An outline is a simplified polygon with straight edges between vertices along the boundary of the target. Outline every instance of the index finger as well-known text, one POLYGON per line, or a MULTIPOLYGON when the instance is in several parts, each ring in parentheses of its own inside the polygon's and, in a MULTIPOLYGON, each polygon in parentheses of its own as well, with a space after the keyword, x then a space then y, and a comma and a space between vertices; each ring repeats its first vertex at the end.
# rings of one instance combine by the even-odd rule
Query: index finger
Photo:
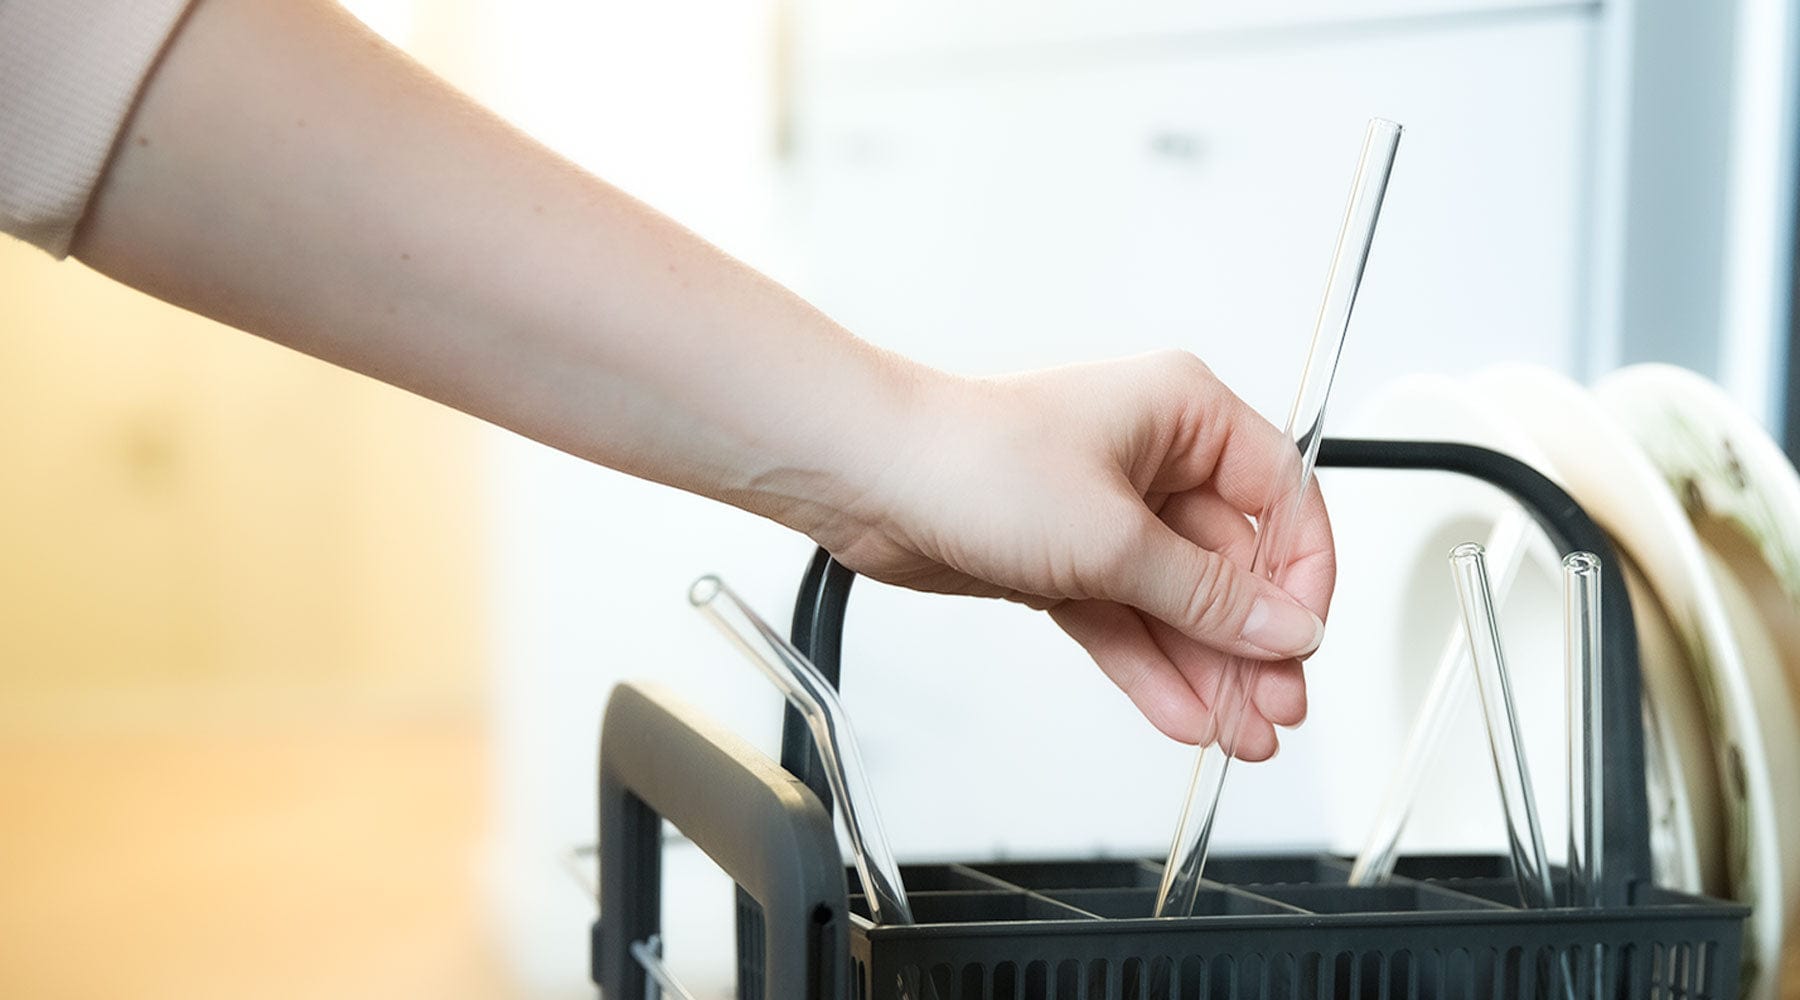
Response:
POLYGON ((1259 542, 1265 564, 1257 568, 1321 618, 1325 617, 1335 577, 1335 562, 1329 517, 1315 478, 1309 476, 1304 492, 1298 492, 1304 462, 1296 442, 1237 396, 1202 365, 1195 364, 1166 386, 1179 396, 1171 408, 1183 422, 1149 487, 1156 492, 1177 493, 1206 486, 1237 511, 1259 518, 1258 533, 1275 532, 1259 542))
MULTIPOLYGON (((1269 577, 1303 606, 1323 620, 1328 609, 1335 578, 1335 557, 1329 520, 1316 485, 1308 491, 1299 518, 1310 519, 1303 535, 1294 535, 1295 525, 1287 528, 1293 543, 1286 555, 1286 565, 1269 577)), ((1247 567, 1256 544, 1249 521, 1214 491, 1205 486, 1174 496, 1167 501, 1159 515, 1172 530, 1196 544, 1232 558, 1238 565, 1247 567)), ((1273 547, 1264 556, 1265 561, 1278 554, 1273 547)), ((1274 545, 1273 537, 1263 544, 1274 545)))

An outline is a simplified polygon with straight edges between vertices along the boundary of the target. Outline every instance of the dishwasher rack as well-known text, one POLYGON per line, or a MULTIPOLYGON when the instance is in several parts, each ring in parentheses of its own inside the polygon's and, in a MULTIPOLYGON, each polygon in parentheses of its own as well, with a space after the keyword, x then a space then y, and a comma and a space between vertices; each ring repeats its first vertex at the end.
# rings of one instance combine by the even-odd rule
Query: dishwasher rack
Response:
MULTIPOLYGON (((986 861, 903 868, 917 923, 905 926, 874 925, 843 864, 831 820, 831 796, 809 736, 791 709, 783 733, 782 766, 652 685, 622 684, 607 703, 599 758, 601 918, 592 927, 592 975, 607 1000, 640 1000, 647 978, 629 950, 659 931, 661 823, 666 818, 738 883, 738 1000, 1589 1000, 1736 1000, 1746 907, 1662 889, 1651 884, 1648 809, 1642 781, 1616 781, 1607 788, 1602 906, 1524 910, 1504 856, 1416 856, 1402 859, 1393 878, 1380 886, 1350 887, 1347 860, 1321 854, 1213 858, 1195 916, 1150 917, 1162 864, 1147 860, 986 861)), ((1609 773, 1643 775, 1636 634, 1623 581, 1606 536, 1567 494, 1529 466, 1497 452, 1462 444, 1332 439, 1322 443, 1322 467, 1443 470, 1475 476, 1512 494, 1563 551, 1595 551, 1604 563, 1603 719, 1609 773)), ((853 574, 821 551, 808 569, 796 607, 792 640, 836 683, 840 674, 842 626, 853 574)))

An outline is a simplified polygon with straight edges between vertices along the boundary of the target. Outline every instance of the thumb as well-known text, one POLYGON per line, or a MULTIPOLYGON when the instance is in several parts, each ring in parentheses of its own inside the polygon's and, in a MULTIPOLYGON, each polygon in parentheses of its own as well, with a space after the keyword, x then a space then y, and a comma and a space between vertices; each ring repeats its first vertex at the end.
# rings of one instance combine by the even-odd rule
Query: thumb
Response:
POLYGON ((1112 576, 1100 586, 1108 598, 1137 608, 1157 618, 1196 641, 1227 653, 1268 660, 1304 657, 1316 649, 1323 637, 1323 621, 1274 584, 1245 570, 1222 555, 1191 542, 1146 510, 1142 528, 1136 533, 1133 557, 1114 563, 1112 576))

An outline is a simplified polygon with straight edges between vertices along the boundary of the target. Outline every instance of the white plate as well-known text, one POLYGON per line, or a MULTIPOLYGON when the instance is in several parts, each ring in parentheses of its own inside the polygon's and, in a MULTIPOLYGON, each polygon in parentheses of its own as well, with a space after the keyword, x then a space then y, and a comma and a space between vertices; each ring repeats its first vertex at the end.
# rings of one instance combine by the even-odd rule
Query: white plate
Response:
POLYGON ((1746 645, 1743 682, 1763 733, 1761 747, 1741 746, 1742 768, 1752 788, 1764 778, 1776 785, 1776 795, 1745 824, 1751 843, 1742 860, 1740 898, 1754 902, 1760 978, 1772 995, 1781 949, 1800 950, 1800 936, 1795 927, 1800 905, 1800 784, 1794 777, 1800 770, 1800 660, 1800 479, 1770 437, 1719 388, 1694 373, 1664 365, 1641 365, 1602 378, 1595 391, 1644 448, 1710 548, 1720 555, 1710 568, 1740 641, 1746 645))
MULTIPOLYGON (((1330 782, 1337 847, 1354 852, 1362 846, 1393 761, 1397 760, 1448 633, 1459 626, 1446 554, 1457 542, 1485 541, 1496 520, 1518 507, 1500 491, 1463 475, 1431 472, 1323 470, 1321 476, 1337 535, 1340 582, 1325 646, 1308 665, 1314 710, 1308 726, 1331 727, 1325 737, 1331 745, 1358 748, 1347 764, 1358 773, 1330 782)), ((1560 831, 1566 814, 1561 789, 1562 749, 1561 613, 1556 555, 1540 532, 1529 531, 1528 554, 1500 617, 1540 805, 1543 829, 1560 831)), ((1406 850, 1505 852, 1505 830, 1479 712, 1472 696, 1459 711, 1409 818, 1401 846, 1406 850)), ((1392 381, 1333 432, 1349 436, 1464 442, 1494 448, 1531 461, 1538 458, 1528 442, 1456 379, 1420 374, 1392 381)), ((1552 836, 1546 848, 1560 860, 1566 837, 1552 836)))
MULTIPOLYGON (((1642 574, 1650 593, 1634 594, 1634 617, 1638 618, 1645 695, 1654 727, 1650 741, 1664 753, 1659 772, 1656 760, 1647 761, 1654 844, 1665 853, 1655 859, 1658 879, 1673 888, 1722 894, 1726 891, 1725 806, 1718 793, 1718 754, 1712 748, 1711 734, 1730 731, 1742 713, 1728 721, 1707 718, 1700 705, 1693 664, 1706 658, 1683 655, 1695 630, 1692 613, 1684 622, 1671 609, 1695 605, 1695 580, 1705 583, 1705 563, 1690 525, 1642 450, 1585 389, 1558 373, 1536 367, 1502 366, 1482 372, 1472 380, 1480 393, 1504 411, 1548 455, 1549 471, 1611 536, 1617 548, 1642 574)), ((1736 662, 1728 628, 1719 638, 1711 662, 1736 662)), ((1704 606, 1714 609, 1713 621, 1725 620, 1715 593, 1704 606)))

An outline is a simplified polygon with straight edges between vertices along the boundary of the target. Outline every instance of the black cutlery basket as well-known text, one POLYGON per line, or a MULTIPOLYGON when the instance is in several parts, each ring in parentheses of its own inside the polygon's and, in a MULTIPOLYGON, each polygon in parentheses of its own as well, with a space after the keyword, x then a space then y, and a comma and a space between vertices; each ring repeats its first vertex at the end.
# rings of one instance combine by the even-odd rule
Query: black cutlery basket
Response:
MULTIPOLYGON (((659 931, 661 822, 667 818, 738 883, 738 1000, 1568 1000, 1601 997, 1640 1000, 1736 1000, 1745 907, 1658 888, 1650 882, 1648 802, 1642 780, 1613 780, 1605 791, 1602 907, 1522 909, 1506 857, 1422 856, 1402 859, 1393 878, 1378 887, 1351 887, 1346 860, 1326 855, 1237 856, 1211 859, 1196 916, 1152 918, 1161 863, 1126 859, 912 865, 903 872, 917 923, 907 926, 875 926, 843 863, 832 825, 830 794, 806 729, 791 709, 784 732, 782 766, 654 688, 628 684, 616 688, 606 710, 599 758, 601 917, 593 927, 592 975, 607 1000, 646 997, 646 975, 628 949, 659 931)), ((1603 558, 1605 729, 1608 774, 1643 776, 1637 637, 1623 582, 1606 536, 1562 490, 1525 464, 1487 449, 1446 443, 1327 440, 1320 451, 1321 466, 1455 471, 1498 485, 1532 513, 1560 549, 1593 551, 1603 558)), ((821 551, 807 571, 796 608, 792 641, 836 682, 845 605, 853 575, 821 551)))

